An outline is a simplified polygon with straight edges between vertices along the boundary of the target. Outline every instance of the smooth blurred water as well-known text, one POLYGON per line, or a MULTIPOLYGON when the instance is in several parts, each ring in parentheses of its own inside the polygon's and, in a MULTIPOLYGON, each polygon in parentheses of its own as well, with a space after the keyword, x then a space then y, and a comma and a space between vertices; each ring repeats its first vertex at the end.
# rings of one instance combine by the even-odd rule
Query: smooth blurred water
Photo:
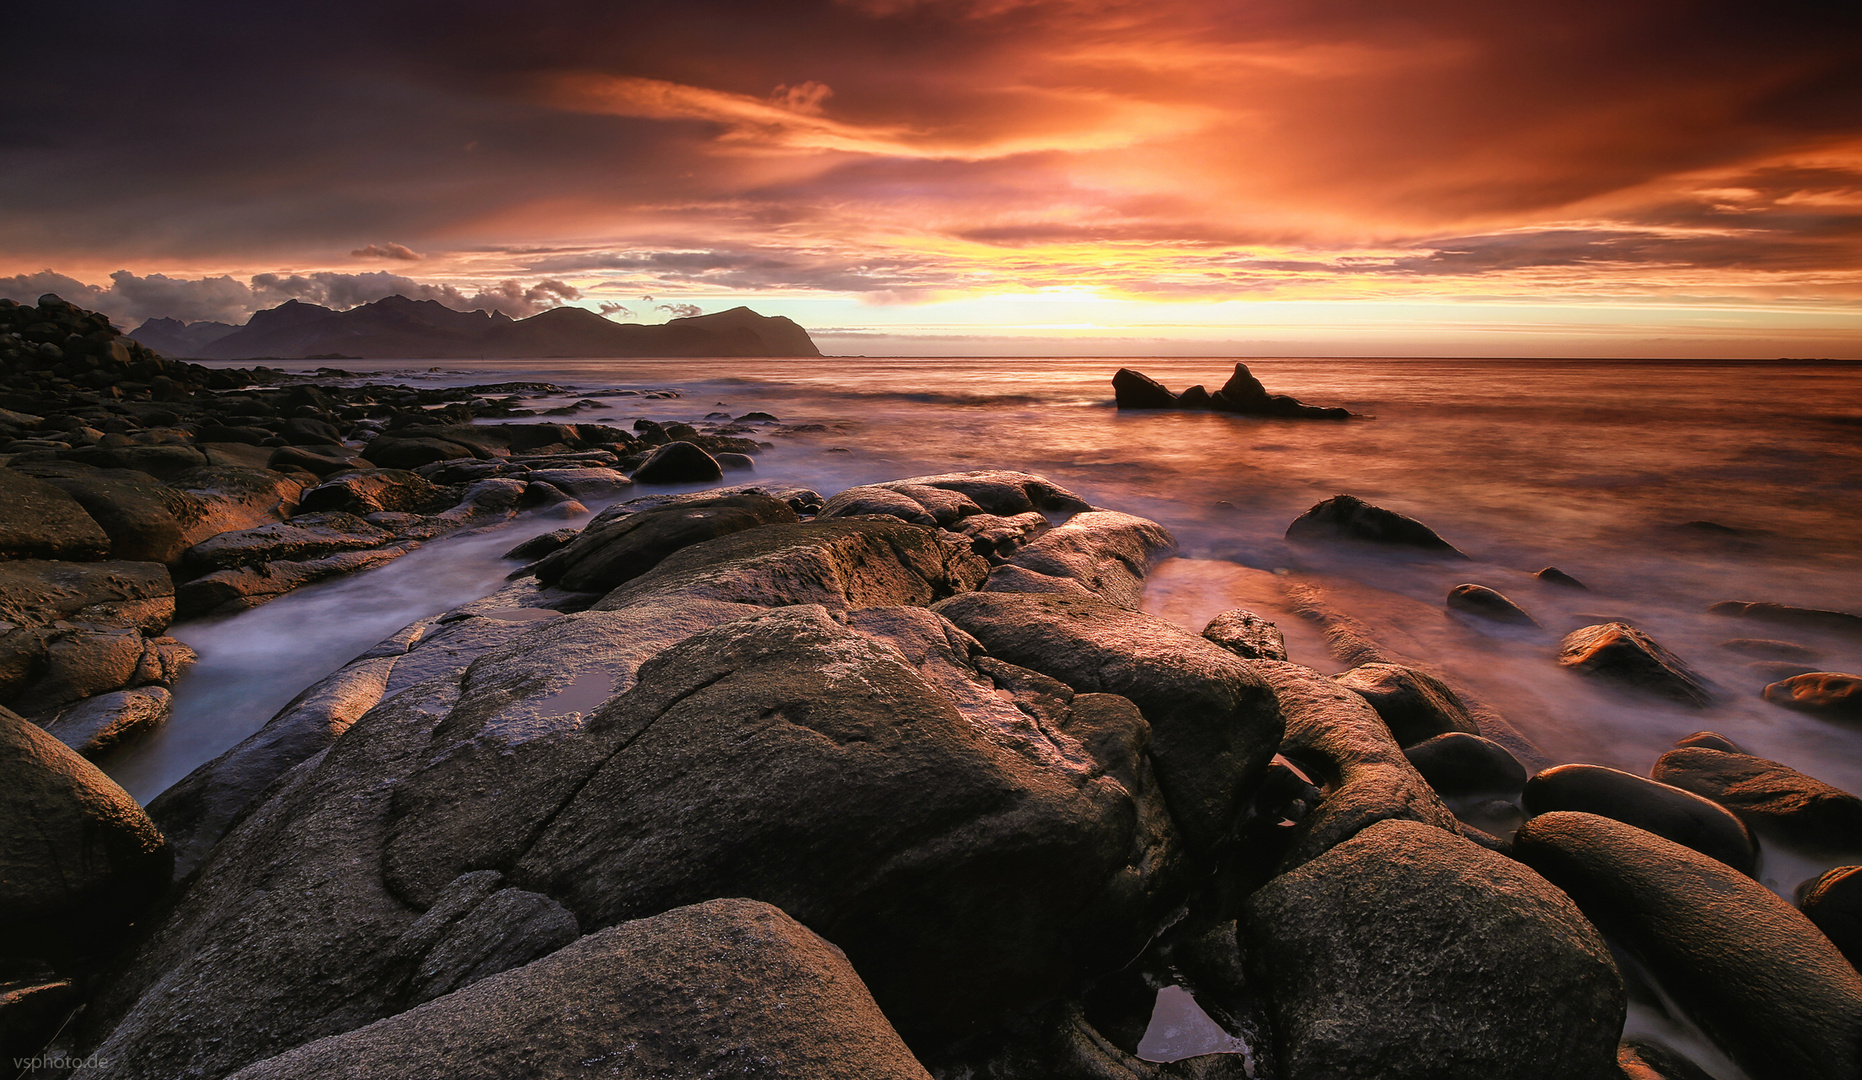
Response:
MULTIPOLYGON (((1247 418, 1205 413, 1121 413, 1112 407, 1110 377, 1122 362, 1180 389, 1194 382, 1219 388, 1234 362, 1209 359, 463 360, 354 380, 432 386, 523 380, 556 382, 568 392, 528 402, 541 410, 605 390, 679 388, 679 398, 605 397, 565 422, 703 421, 707 414, 761 411, 819 430, 764 432, 756 479, 832 492, 851 485, 943 471, 1004 467, 1043 473, 1100 505, 1157 519, 1178 536, 1185 556, 1157 570, 1145 606, 1196 630, 1215 612, 1248 605, 1283 625, 1294 660, 1338 671, 1318 631, 1285 610, 1283 584, 1313 583, 1386 647, 1449 674, 1557 761, 1588 761, 1643 773, 1676 738, 1704 727, 1850 791, 1862 791, 1862 731, 1781 709, 1758 697, 1768 679, 1719 643, 1731 638, 1784 638, 1818 648, 1823 669, 1862 671, 1862 643, 1706 615, 1709 603, 1735 598, 1862 612, 1862 366, 1783 363, 1305 359, 1249 360, 1268 389, 1375 417, 1346 423, 1247 418), (1607 617, 1632 620, 1715 682, 1721 702, 1700 711, 1620 692, 1564 672, 1554 661, 1561 634, 1607 617), (1317 500, 1347 492, 1421 519, 1473 557, 1463 564, 1289 546, 1285 526, 1317 500), (1543 631, 1508 629, 1448 616, 1442 598, 1462 580, 1499 588, 1540 619, 1543 631), (1528 576, 1553 563, 1589 584, 1592 592, 1559 592, 1528 576)), ((358 578, 315 586, 230 619, 175 628, 204 658, 176 687, 176 715, 164 732, 109 766, 143 800, 252 732, 296 692, 403 625, 496 589, 511 566, 499 553, 560 520, 522 519, 491 533, 442 541, 358 578)), ((1631 1030, 1658 1033, 1727 1077, 1738 1073, 1659 1012, 1638 1006, 1631 1030)), ((1768 851, 1762 877, 1781 894, 1818 868, 1816 861, 1768 851)))
MULTIPOLYGON (((1175 532, 1191 562, 1157 576, 1148 607, 1220 611, 1238 587, 1221 569, 1231 563, 1318 581, 1360 617, 1466 682, 1559 760, 1586 760, 1644 772, 1674 738, 1706 726, 1850 790, 1862 790, 1862 733, 1785 710, 1757 698, 1765 680, 1717 643, 1732 637, 1785 637, 1821 648, 1828 669, 1862 668, 1862 645, 1704 615, 1712 601, 1736 599, 1862 610, 1862 366, 1789 363, 1267 359, 1248 362, 1269 389, 1376 417, 1344 423, 1114 410, 1109 376, 1123 362, 1180 389, 1194 381, 1219 387, 1233 361, 1186 359, 834 359, 810 360, 470 360, 358 379, 429 386, 520 380, 556 382, 569 392, 531 402, 546 409, 604 390, 679 388, 680 398, 607 397, 564 421, 702 420, 708 414, 759 411, 824 430, 758 435, 776 447, 759 455, 757 480, 835 489, 929 472, 998 467, 1042 472, 1099 504, 1157 519, 1175 532), (1723 686, 1725 703, 1702 712, 1617 694, 1562 672, 1552 661, 1557 636, 1597 616, 1627 617, 1723 686), (1458 565, 1299 549, 1281 539, 1287 523, 1319 499, 1344 491, 1420 518, 1475 559, 1458 565), (1447 618, 1441 600, 1462 579, 1498 587, 1540 618, 1547 633, 1527 636, 1447 618), (1526 576, 1553 563, 1590 584, 1592 593, 1559 593, 1526 576), (1704 520, 1739 532, 1687 525, 1704 520)), ((558 521, 521 521, 493 537, 441 543, 356 579, 313 588, 221 623, 176 629, 203 652, 203 663, 177 688, 178 715, 161 745, 164 766, 121 766, 141 797, 247 734, 299 689, 403 624, 494 588, 507 569, 497 553, 558 521)), ((1305 663, 1336 670, 1307 630, 1305 663)))

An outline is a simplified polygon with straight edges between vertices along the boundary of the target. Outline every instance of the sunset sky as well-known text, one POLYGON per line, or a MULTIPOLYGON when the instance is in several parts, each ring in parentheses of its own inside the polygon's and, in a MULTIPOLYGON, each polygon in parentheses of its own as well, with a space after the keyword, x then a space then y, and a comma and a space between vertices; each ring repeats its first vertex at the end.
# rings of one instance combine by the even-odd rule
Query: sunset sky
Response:
POLYGON ((397 292, 522 315, 567 302, 643 323, 742 304, 803 323, 827 353, 991 354, 1862 356, 1862 5, 1488 0, 825 0, 809 3, 252 3, 58 1, 9 9, 0 95, 0 294, 29 299, 49 290, 106 311, 127 328, 152 315, 234 322, 292 297, 343 307, 397 292))

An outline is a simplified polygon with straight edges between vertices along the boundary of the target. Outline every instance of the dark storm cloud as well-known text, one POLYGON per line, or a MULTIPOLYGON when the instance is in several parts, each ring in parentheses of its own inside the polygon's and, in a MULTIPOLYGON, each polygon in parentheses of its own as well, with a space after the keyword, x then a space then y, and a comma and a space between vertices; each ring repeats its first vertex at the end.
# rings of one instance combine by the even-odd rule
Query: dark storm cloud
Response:
MULTIPOLYGON (((1467 233, 1393 258, 1388 271, 1424 277, 1578 265, 1822 266, 1851 252, 1854 226, 1846 207, 1785 199, 1743 212, 1670 191, 1615 209, 1599 228, 1553 227, 1566 207, 1663 181, 1862 137, 1862 8, 1692 0, 1645 4, 1576 0, 1553 9, 1461 0, 1373 3, 1368 0, 977 0, 973 2, 692 0, 675 5, 564 0, 532 10, 485 2, 288 5, 67 0, 8 12, 9 55, 0 73, 0 251, 13 271, 82 258, 107 264, 340 266, 355 259, 529 245, 549 236, 591 237, 616 263, 566 253, 531 260, 536 274, 620 270, 658 281, 730 288, 905 292, 966 284, 891 246, 903 231, 1010 249, 1063 244, 1359 244, 1467 233), (1168 212, 1138 208, 1145 197, 1178 204, 1168 212)), ((220 311, 235 300, 192 285, 171 300, 220 311)), ((312 294, 365 295, 369 290, 298 275, 312 294)))
POLYGON ((580 298, 580 290, 561 281, 547 278, 527 286, 513 279, 466 291, 451 285, 426 283, 383 272, 362 273, 260 274, 243 283, 229 276, 183 279, 157 274, 142 277, 123 270, 112 274, 106 287, 49 271, 0 278, 0 297, 31 303, 46 292, 105 313, 121 325, 130 326, 152 317, 243 324, 254 311, 294 299, 342 310, 396 295, 419 300, 434 300, 458 310, 499 310, 519 319, 580 298))

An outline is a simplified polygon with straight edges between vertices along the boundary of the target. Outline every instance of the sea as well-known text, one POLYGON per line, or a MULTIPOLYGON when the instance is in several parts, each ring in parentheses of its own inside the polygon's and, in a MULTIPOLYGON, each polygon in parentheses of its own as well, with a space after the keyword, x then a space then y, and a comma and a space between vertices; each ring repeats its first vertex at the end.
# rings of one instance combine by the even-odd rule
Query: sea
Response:
MULTIPOLYGON (((1783 709, 1760 697, 1777 672, 1730 641, 1780 638, 1814 651, 1814 668, 1862 673, 1862 642, 1708 613, 1716 601, 1761 601, 1862 613, 1862 365, 1834 362, 1335 358, 1246 358, 1268 390, 1361 414, 1346 422, 1115 409, 1110 380, 1118 367, 1136 368, 1173 388, 1221 386, 1233 369, 1233 358, 959 358, 468 360, 392 362, 351 380, 427 387, 538 381, 561 389, 522 395, 536 411, 590 402, 565 419, 628 426, 638 418, 703 425, 752 412, 771 413, 754 473, 725 481, 807 486, 826 495, 856 484, 977 468, 1039 472, 1099 506, 1155 519, 1176 535, 1181 551, 1151 575, 1144 607, 1197 632, 1217 613, 1243 606, 1279 624, 1294 660, 1333 674, 1348 667, 1288 596, 1318 596, 1387 654, 1436 670, 1537 749, 1540 764, 1583 761, 1643 774, 1675 740, 1703 728, 1839 787, 1862 794, 1862 729, 1783 709), (1561 635, 1602 620, 1628 620, 1682 659, 1715 687, 1718 703, 1700 710, 1602 685, 1559 667, 1561 635), (1286 526, 1317 501, 1346 493, 1421 520, 1470 557, 1464 561, 1288 544, 1286 526), (1464 581, 1498 589, 1539 624, 1508 626, 1450 613, 1443 599, 1464 581), (1532 575, 1554 565, 1587 587, 1559 590, 1532 575)), ((492 530, 443 539, 375 571, 301 590, 241 615, 173 627, 202 657, 176 687, 176 712, 164 730, 106 766, 143 802, 251 733, 298 692, 404 625, 495 590, 516 565, 502 553, 563 520, 522 518, 492 530)), ((1767 849, 1761 879, 1783 895, 1823 866, 1801 855, 1767 849)), ((1724 1077, 1738 1072, 1645 1009, 1637 1023, 1690 1048, 1724 1077)))

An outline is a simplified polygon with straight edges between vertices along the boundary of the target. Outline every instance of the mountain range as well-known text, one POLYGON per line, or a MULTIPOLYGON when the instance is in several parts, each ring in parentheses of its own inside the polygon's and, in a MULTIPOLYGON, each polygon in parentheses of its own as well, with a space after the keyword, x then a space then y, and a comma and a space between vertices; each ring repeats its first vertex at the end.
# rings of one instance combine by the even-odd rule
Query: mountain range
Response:
POLYGON ((431 300, 416 301, 398 295, 342 311, 294 300, 254 314, 242 328, 220 323, 184 324, 171 318, 149 319, 129 336, 165 355, 193 359, 434 359, 492 357, 817 357, 821 355, 804 328, 784 317, 765 317, 745 307, 651 325, 616 323, 579 306, 557 307, 518 321, 500 312, 458 311, 431 300))

